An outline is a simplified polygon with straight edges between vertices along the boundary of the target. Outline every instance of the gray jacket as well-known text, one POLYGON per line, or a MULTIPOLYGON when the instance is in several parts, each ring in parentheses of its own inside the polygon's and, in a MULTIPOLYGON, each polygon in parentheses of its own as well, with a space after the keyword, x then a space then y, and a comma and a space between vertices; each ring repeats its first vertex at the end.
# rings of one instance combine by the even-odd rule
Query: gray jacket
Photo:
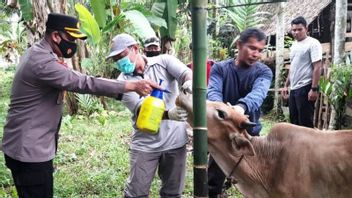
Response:
POLYGON ((125 83, 121 81, 111 80, 91 77, 71 70, 64 65, 59 63, 56 55, 52 50, 48 42, 44 39, 29 48, 22 57, 17 69, 14 79, 11 92, 11 100, 3 135, 2 146, 3 152, 11 158, 24 162, 43 162, 53 159, 55 155, 57 139, 61 121, 63 102, 63 90, 74 92, 108 96, 117 98, 120 93, 124 92, 125 83))

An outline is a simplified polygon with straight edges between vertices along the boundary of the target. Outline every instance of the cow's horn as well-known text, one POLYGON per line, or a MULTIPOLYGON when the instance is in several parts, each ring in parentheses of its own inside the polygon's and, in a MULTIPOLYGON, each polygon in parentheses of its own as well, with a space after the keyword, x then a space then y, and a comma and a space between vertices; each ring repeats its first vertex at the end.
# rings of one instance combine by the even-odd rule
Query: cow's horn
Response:
POLYGON ((250 121, 246 121, 241 123, 241 128, 247 128, 245 129, 250 128, 254 127, 258 124, 250 121))

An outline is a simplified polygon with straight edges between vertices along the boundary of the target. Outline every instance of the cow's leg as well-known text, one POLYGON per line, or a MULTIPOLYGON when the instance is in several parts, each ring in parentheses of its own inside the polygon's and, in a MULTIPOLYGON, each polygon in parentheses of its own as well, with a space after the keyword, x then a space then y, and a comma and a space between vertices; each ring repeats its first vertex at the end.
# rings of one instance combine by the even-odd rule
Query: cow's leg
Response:
POLYGON ((223 185, 226 177, 211 155, 210 155, 209 159, 208 168, 208 182, 209 198, 215 198, 222 193, 223 185))

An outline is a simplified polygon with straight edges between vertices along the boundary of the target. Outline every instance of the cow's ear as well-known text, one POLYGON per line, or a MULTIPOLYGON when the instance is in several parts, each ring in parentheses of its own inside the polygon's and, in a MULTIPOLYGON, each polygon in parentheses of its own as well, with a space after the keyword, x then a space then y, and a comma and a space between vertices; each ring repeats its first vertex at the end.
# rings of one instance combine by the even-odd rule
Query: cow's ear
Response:
POLYGON ((234 154, 238 156, 241 155, 254 156, 255 154, 255 152, 253 146, 250 141, 246 138, 244 136, 233 133, 230 133, 230 138, 232 142, 232 145, 236 153, 234 154))

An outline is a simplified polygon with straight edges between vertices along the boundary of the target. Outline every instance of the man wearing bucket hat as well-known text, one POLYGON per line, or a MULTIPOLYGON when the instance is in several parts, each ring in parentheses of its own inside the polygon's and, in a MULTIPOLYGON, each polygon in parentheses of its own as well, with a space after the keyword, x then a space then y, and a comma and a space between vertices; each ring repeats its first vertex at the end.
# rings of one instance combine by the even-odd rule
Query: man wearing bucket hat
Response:
POLYGON ((132 81, 125 81, 91 77, 68 69, 66 65, 61 62, 58 57, 70 58, 76 53, 76 39, 84 39, 87 37, 79 31, 78 20, 74 17, 66 15, 52 13, 48 15, 45 37, 39 42, 30 47, 22 57, 17 69, 13 82, 10 103, 2 141, 2 150, 5 155, 5 161, 7 166, 11 171, 12 175, 19 197, 30 198, 48 198, 53 197, 53 159, 56 152, 58 140, 58 134, 60 126, 62 113, 64 90, 82 93, 101 95, 110 97, 119 98, 123 92, 135 91, 141 95, 148 95, 154 87, 160 88, 155 82, 146 80, 132 81))
POLYGON ((164 94, 164 101, 166 106, 163 118, 161 122, 159 132, 155 134, 151 134, 140 131, 136 126, 136 122, 140 106, 144 99, 133 93, 127 93, 123 94, 122 101, 127 108, 132 112, 133 132, 130 147, 130 174, 127 180, 124 192, 124 197, 148 197, 152 181, 157 170, 162 183, 160 191, 160 197, 181 197, 184 188, 184 184, 186 157, 186 148, 185 146, 187 142, 186 125, 187 114, 185 110, 175 106, 175 102, 180 87, 182 91, 192 92, 192 71, 184 64, 179 60, 173 56, 165 54, 152 57, 146 57, 139 52, 139 46, 135 39, 131 36, 123 33, 114 37, 108 58, 112 58, 116 63, 116 68, 122 72, 118 79, 128 81, 142 79, 149 79, 156 82, 163 80, 162 86, 171 92, 164 94))
POLYGON ((144 41, 144 52, 147 57, 151 57, 155 56, 160 55, 161 51, 160 44, 160 39, 155 36, 149 38, 144 41))

